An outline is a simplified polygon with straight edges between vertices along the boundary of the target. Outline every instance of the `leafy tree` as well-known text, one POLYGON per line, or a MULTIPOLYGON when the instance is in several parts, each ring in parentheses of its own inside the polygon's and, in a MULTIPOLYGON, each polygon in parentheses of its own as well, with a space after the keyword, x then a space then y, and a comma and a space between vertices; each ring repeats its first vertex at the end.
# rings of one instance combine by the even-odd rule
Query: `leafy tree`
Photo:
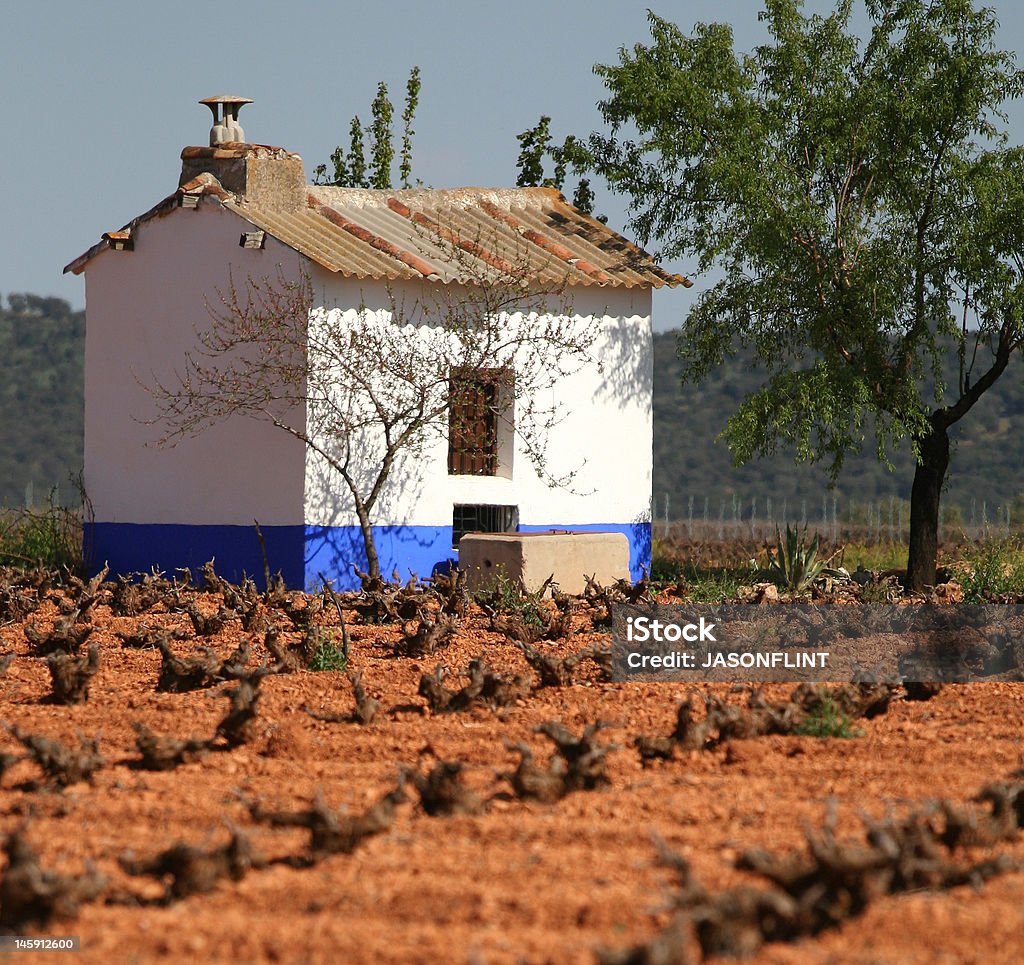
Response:
MULTIPOLYGON (((362 123, 357 114, 350 123, 350 141, 347 153, 341 146, 336 147, 330 157, 333 176, 329 177, 326 163, 314 168, 314 183, 326 185, 387 189, 394 187, 392 169, 396 153, 393 126, 394 106, 385 83, 380 81, 371 108, 370 140, 368 145, 362 123)), ((517 186, 546 186, 563 191, 568 167, 580 176, 586 169, 591 157, 574 135, 568 135, 561 145, 551 144, 550 117, 542 116, 534 127, 516 136, 520 146, 517 186), (545 164, 549 160, 553 165, 552 177, 545 174, 545 164)), ((412 153, 413 123, 418 106, 421 84, 419 67, 413 67, 407 80, 405 105, 402 114, 403 126, 398 176, 400 186, 407 189, 412 183, 412 153)), ((595 198, 588 179, 581 176, 573 195, 573 204, 585 213, 592 214, 595 198)))
MULTIPOLYGON (((395 154, 393 123, 394 108, 385 83, 380 81, 371 108, 370 138, 368 145, 362 122, 357 114, 351 120, 349 148, 347 154, 340 145, 331 154, 332 177, 328 177, 328 168, 325 163, 314 168, 314 183, 326 185, 386 189, 393 187, 392 170, 395 154)), ((412 174, 412 125, 419 100, 420 85, 420 69, 413 66, 406 84, 406 102, 402 113, 403 131, 398 175, 403 188, 409 187, 412 174)))
MULTIPOLYGON (((572 135, 567 136, 561 146, 551 144, 550 124, 551 117, 544 115, 534 127, 517 135, 520 151, 517 161, 518 174, 516 183, 518 187, 534 186, 553 187, 560 191, 564 191, 567 169, 570 165, 578 176, 590 165, 590 156, 585 147, 572 135), (549 178, 545 173, 545 162, 548 158, 553 164, 553 174, 549 178)), ((595 198, 588 178, 580 177, 573 195, 572 204, 585 214, 592 214, 595 198)), ((597 218, 604 223, 607 219, 602 215, 597 218)))
POLYGON ((872 425, 878 457, 908 440, 918 460, 912 487, 908 582, 917 589, 935 580, 940 496, 949 461, 949 431, 1002 375, 1021 348, 1024 311, 1024 150, 1007 145, 1002 104, 1021 95, 1024 82, 1012 55, 995 47, 996 16, 966 0, 865 0, 871 31, 862 39, 850 30, 852 0, 839 2, 832 16, 806 16, 800 0, 765 0, 769 41, 749 54, 737 53, 729 26, 699 23, 690 36, 651 13, 652 43, 620 51, 619 63, 596 67, 609 93, 600 107, 611 132, 593 135, 589 144, 597 170, 631 200, 634 227, 643 242, 658 238, 666 256, 695 258, 701 274, 719 268, 723 279, 702 294, 683 324, 678 345, 688 379, 698 380, 742 346, 754 350, 767 375, 763 388, 745 398, 723 432, 737 462, 772 452, 781 441, 795 444, 798 460, 826 460, 835 478, 846 455, 860 449, 872 425), (956 380, 943 380, 943 347, 953 344, 956 380))

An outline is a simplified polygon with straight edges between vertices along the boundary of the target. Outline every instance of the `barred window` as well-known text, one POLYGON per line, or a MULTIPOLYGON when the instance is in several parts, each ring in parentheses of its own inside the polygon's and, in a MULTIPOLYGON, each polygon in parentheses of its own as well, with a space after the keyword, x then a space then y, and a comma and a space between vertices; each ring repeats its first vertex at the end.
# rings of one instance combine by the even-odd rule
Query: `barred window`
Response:
POLYGON ((499 441, 498 420, 501 386, 508 376, 504 370, 474 371, 468 372, 454 372, 450 381, 448 473, 454 475, 474 475, 493 476, 497 474, 499 441))
POLYGON ((453 548, 457 549, 460 539, 468 533, 513 533, 518 531, 518 507, 513 505, 471 504, 455 504, 453 511, 453 548))

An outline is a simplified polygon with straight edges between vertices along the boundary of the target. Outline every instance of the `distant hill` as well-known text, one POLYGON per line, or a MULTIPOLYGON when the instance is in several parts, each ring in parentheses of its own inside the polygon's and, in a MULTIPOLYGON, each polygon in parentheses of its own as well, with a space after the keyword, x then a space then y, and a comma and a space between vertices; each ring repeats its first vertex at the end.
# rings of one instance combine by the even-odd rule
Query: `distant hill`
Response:
MULTIPOLYGON (((771 497, 776 510, 787 499, 790 519, 798 518, 796 506, 807 501, 809 519, 821 519, 822 497, 829 483, 822 467, 796 464, 791 450, 733 468, 727 447, 715 439, 743 397, 763 384, 747 357, 734 359, 699 386, 681 387, 682 365, 676 354, 674 333, 655 335, 654 435, 654 495, 657 518, 663 513, 664 494, 668 494, 671 517, 686 518, 689 496, 695 497, 695 517, 703 513, 703 499, 709 497, 712 517, 716 518, 723 499, 731 515, 733 496, 737 497, 748 517, 752 497, 762 506, 771 497)), ((1024 362, 1016 356, 1005 374, 955 429, 955 440, 944 499, 947 510, 958 506, 964 522, 981 519, 983 507, 989 520, 1024 492, 1024 449, 1019 442, 1024 434, 1024 362)), ((909 448, 893 456, 894 469, 890 473, 874 456, 873 440, 868 440, 867 453, 847 460, 834 492, 841 512, 853 502, 874 502, 891 498, 909 500, 914 464, 909 448)))
POLYGON ((0 505, 23 506, 29 484, 36 504, 45 505, 50 489, 59 486, 61 499, 68 502, 75 494, 69 478, 81 471, 83 459, 84 312, 73 312, 65 299, 13 293, 0 301, 0 505))
MULTIPOLYGON (((655 335, 654 444, 654 492, 656 516, 661 518, 667 493, 671 517, 686 518, 692 496, 695 518, 702 516, 707 498, 710 518, 733 515, 736 503, 748 518, 752 498, 761 516, 770 497, 776 517, 785 501, 790 519, 798 519, 805 502, 809 519, 821 519, 823 494, 832 506, 826 473, 819 467, 796 464, 787 451, 735 469, 726 447, 715 439, 744 395, 757 388, 761 380, 744 358, 729 363, 700 386, 680 386, 682 367, 676 353, 673 333, 655 335)), ((31 482, 36 503, 43 504, 51 487, 60 486, 63 499, 73 496, 69 478, 81 470, 83 459, 83 370, 85 317, 59 298, 14 293, 0 300, 0 504, 23 505, 27 485, 31 482)), ((958 430, 944 502, 947 508, 958 507, 964 522, 981 521, 983 507, 989 521, 1024 492, 1024 450, 1019 441, 1024 432, 1024 364, 1016 357, 1007 373, 964 420, 958 430)), ((834 492, 840 513, 849 516, 857 504, 908 499, 914 467, 908 450, 895 456, 891 474, 875 459, 869 445, 869 454, 849 459, 834 492)))

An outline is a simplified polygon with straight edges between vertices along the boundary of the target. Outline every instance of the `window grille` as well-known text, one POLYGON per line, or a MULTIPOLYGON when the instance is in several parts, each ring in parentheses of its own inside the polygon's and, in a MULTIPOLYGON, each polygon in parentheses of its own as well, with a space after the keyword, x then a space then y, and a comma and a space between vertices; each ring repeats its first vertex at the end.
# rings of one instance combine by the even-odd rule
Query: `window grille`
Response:
POLYGON ((450 380, 449 435, 448 470, 450 475, 474 475, 493 476, 497 474, 498 454, 498 421, 500 382, 500 372, 489 373, 478 371, 464 374, 456 372, 450 380))
POLYGON ((453 511, 453 548, 458 548, 459 540, 468 533, 507 533, 516 532, 518 528, 518 507, 511 505, 473 504, 455 504, 453 511))

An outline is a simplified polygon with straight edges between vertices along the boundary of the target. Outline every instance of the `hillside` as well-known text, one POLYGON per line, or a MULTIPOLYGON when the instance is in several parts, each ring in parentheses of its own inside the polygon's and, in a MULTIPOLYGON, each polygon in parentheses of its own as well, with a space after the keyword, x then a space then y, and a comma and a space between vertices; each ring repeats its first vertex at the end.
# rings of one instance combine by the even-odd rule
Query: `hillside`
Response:
MULTIPOLYGON (((806 500, 808 518, 820 520, 828 478, 820 467, 795 464, 789 451, 736 468, 717 436, 743 396, 761 384, 745 358, 733 361, 699 387, 680 385, 682 366, 675 353, 675 335, 667 333, 655 336, 655 423, 654 490, 656 515, 661 518, 667 493, 671 516, 685 519, 692 496, 695 517, 702 516, 707 498, 710 518, 734 515, 734 497, 748 518, 752 498, 761 516, 770 497, 776 516, 785 500, 789 517, 797 519, 806 500)), ((49 489, 58 484, 65 498, 72 496, 69 478, 82 468, 84 312, 73 312, 62 298, 12 294, 0 303, 0 502, 7 506, 24 503, 26 486, 31 481, 36 501, 44 503, 49 489)), ((1016 358, 1010 370, 964 421, 958 431, 945 500, 948 510, 958 506, 963 522, 981 522, 983 512, 990 522, 1024 492, 1024 461, 1017 438, 1024 429, 1024 365, 1016 358)), ((856 504, 908 498, 914 467, 908 451, 896 454, 891 473, 870 452, 848 461, 834 492, 841 516, 858 512, 856 504)), ((1024 516, 1024 499, 1019 499, 1019 515, 1024 516)))
POLYGON ((13 294, 0 301, 0 491, 0 504, 7 506, 24 505, 27 485, 31 484, 36 504, 45 504, 51 488, 59 485, 63 501, 74 497, 70 477, 80 472, 83 458, 83 377, 85 313, 72 311, 64 299, 26 294, 13 294))
MULTIPOLYGON (((770 497, 776 508, 787 499, 791 518, 797 518, 797 506, 807 501, 809 518, 820 518, 823 493, 829 481, 822 467, 795 464, 791 450, 733 468, 726 446, 715 439, 743 397, 760 386, 761 379, 746 357, 733 360, 700 386, 681 386, 682 365, 675 352, 675 334, 655 335, 655 443, 654 486, 656 513, 660 518, 667 492, 672 516, 686 517, 689 497, 694 496, 696 518, 703 512, 704 497, 709 497, 711 517, 716 519, 723 499, 731 516, 733 495, 737 496, 747 516, 752 498, 762 507, 770 497)), ((957 506, 965 523, 973 517, 980 523, 983 510, 992 522, 998 511, 1024 492, 1024 461, 1018 439, 1024 428, 1024 364, 1016 357, 1005 375, 957 427, 945 499, 947 511, 957 506)), ((908 449, 894 455, 892 473, 879 463, 870 440, 867 453, 848 460, 834 490, 841 515, 855 503, 909 498, 914 464, 908 449)))

